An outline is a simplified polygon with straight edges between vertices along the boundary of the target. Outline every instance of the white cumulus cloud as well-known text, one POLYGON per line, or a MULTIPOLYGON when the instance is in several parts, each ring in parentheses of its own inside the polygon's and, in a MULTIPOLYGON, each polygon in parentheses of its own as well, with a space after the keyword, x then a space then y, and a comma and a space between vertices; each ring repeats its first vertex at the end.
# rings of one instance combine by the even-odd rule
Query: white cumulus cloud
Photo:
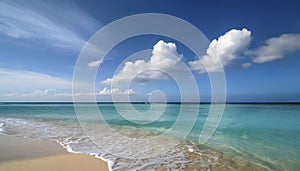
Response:
POLYGON ((268 39, 265 41, 265 45, 259 48, 255 51, 253 52, 255 56, 255 57, 252 62, 259 63, 263 63, 268 62, 282 58, 286 55, 293 52, 300 51, 300 34, 282 34, 281 36, 268 39))
POLYGON ((251 41, 251 32, 245 28, 241 30, 233 29, 224 34, 217 39, 214 39, 210 44, 207 50, 205 55, 194 61, 190 61, 189 64, 192 70, 198 71, 199 73, 212 72, 221 72, 223 67, 227 65, 231 62, 239 58, 241 54, 243 54, 249 45, 251 41))
POLYGON ((101 82, 104 84, 112 84, 113 81, 115 85, 122 83, 126 83, 133 79, 136 81, 143 82, 151 80, 167 79, 166 78, 163 73, 159 72, 161 70, 169 72, 173 72, 176 71, 176 66, 181 59, 182 59, 183 55, 177 52, 177 48, 175 44, 170 42, 169 43, 159 40, 153 47, 152 55, 149 61, 143 60, 139 60, 126 62, 124 67, 115 75, 111 78, 105 80, 101 82))

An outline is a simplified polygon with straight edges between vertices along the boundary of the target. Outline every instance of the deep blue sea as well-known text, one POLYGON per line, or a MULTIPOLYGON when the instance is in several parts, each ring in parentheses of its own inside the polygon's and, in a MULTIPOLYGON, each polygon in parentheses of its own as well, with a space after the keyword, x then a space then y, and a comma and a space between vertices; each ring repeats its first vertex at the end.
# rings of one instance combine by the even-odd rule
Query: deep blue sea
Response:
MULTIPOLYGON (((70 151, 91 154, 109 160, 113 170, 146 170, 160 165, 171 170, 175 170, 175 166, 180 169, 193 162, 201 162, 202 167, 208 166, 210 161, 190 161, 185 151, 201 153, 208 155, 216 161, 221 156, 203 151, 203 146, 198 145, 198 139, 210 109, 210 104, 167 104, 161 114, 152 122, 138 123, 123 117, 118 111, 113 104, 97 104, 105 122, 99 122, 95 117, 101 117, 96 114, 86 120, 80 125, 76 116, 73 104, 57 103, 0 103, 0 133, 6 135, 22 136, 31 138, 46 139, 57 141, 70 151), (180 139, 176 136, 160 136, 174 126, 178 117, 181 108, 185 123, 193 124, 192 129, 184 139, 180 139), (195 109, 200 109, 195 122, 189 118, 189 113, 195 109), (81 129, 83 125, 89 129, 88 135, 81 129), (144 159, 143 153, 154 155, 144 159)), ((222 119, 217 129, 211 138, 205 143, 204 147, 247 161, 261 165, 273 170, 300 170, 300 104, 226 104, 222 119)), ((160 110, 159 104, 133 104, 134 111, 146 112, 151 109, 160 110)), ((127 114, 133 112, 129 104, 120 104, 120 109, 127 114)), ((91 104, 81 104, 88 116, 91 104)), ((176 130, 180 136, 185 129, 180 127, 176 130)), ((152 116, 151 111, 145 115, 152 116)))

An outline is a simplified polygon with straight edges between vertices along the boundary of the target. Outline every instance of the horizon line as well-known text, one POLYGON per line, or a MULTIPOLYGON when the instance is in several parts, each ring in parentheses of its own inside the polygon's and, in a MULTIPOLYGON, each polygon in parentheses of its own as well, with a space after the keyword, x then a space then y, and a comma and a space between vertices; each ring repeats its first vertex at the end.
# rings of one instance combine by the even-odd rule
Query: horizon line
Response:
MULTIPOLYGON (((291 101, 273 102, 269 101, 255 102, 249 102, 251 101, 245 102, 235 102, 237 101, 231 102, 146 102, 142 101, 126 102, 99 102, 98 100, 97 104, 300 104, 300 101, 291 101)), ((63 101, 44 101, 40 102, 34 101, 15 101, 17 102, 12 101, 8 101, 6 102, 0 102, 0 104, 95 104, 95 102, 81 102, 63 101)))

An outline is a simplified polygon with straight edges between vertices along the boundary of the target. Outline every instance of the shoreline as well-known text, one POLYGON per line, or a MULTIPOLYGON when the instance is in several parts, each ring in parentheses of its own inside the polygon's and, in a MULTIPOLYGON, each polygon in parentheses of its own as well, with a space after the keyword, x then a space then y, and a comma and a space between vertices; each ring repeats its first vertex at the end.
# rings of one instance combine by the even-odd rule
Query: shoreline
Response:
POLYGON ((110 159, 106 159, 101 156, 97 155, 96 153, 86 154, 78 152, 77 152, 73 150, 69 147, 58 141, 54 141, 58 144, 65 150, 69 153, 74 154, 85 155, 93 157, 97 159, 99 159, 104 162, 107 163, 108 171, 113 171, 112 168, 113 164, 114 165, 113 161, 109 160, 110 159))
POLYGON ((58 171, 69 170, 78 170, 105 171, 109 171, 109 163, 102 159, 98 157, 86 154, 73 153, 68 151, 62 146, 58 143, 54 141, 44 140, 40 140, 22 137, 11 136, 5 135, 0 135, 0 149, 1 153, 0 160, 0 170, 12 170, 10 171, 19 170, 27 171, 32 170, 43 170, 47 171, 54 170, 58 171))
MULTIPOLYGON (((59 171, 69 170, 78 171, 84 170, 95 171, 112 171, 112 165, 111 161, 96 155, 90 154, 83 154, 72 150, 57 141, 47 140, 43 140, 0 134, 0 149, 1 153, 0 158, 0 170, 21 171, 33 171, 37 170, 54 171, 52 170, 59 171)), ((260 171, 267 171, 271 169, 261 165, 244 160, 244 159, 228 155, 205 146, 197 145, 196 149, 189 147, 181 147, 183 151, 185 151, 190 161, 195 161, 191 163, 189 161, 182 170, 187 171, 192 171, 195 169, 209 169, 213 171, 217 171, 219 170, 223 171, 236 170, 234 171, 249 169, 260 171), (207 164, 202 165, 206 160, 207 164)), ((154 168, 164 167, 163 165, 161 166, 154 166, 154 168)))
MULTIPOLYGON (((112 171, 112 167, 114 164, 111 160, 103 158, 102 157, 92 153, 86 154, 74 151, 72 149, 58 141, 52 140, 42 140, 31 138, 0 134, 0 151, 5 154, 0 156, 0 170, 23 171, 27 171, 43 170, 47 171, 74 170, 88 170, 92 171, 96 170, 107 171, 112 171), (48 167, 52 165, 56 165, 57 161, 65 161, 58 164, 59 168, 48 167), (46 165, 48 169, 50 170, 44 169, 42 165, 46 165), (20 154, 16 157, 16 151, 20 154), (74 162, 81 165, 73 165, 74 162), (7 154, 13 155, 12 157, 7 156, 7 154), (16 145, 12 146, 10 145, 16 143, 16 145), (9 142, 10 146, 6 146, 9 142), (37 167, 33 168, 35 164, 37 167), (92 165, 92 168, 88 168, 92 165), (35 149, 32 151, 28 150, 35 149)), ((196 145, 189 141, 184 142, 186 143, 180 145, 180 149, 185 153, 189 162, 180 164, 176 164, 178 168, 182 168, 185 171, 192 171, 195 169, 208 169, 214 171, 227 171, 231 170, 235 171, 242 170, 246 170, 267 171, 272 169, 265 166, 245 160, 239 157, 226 154, 206 146, 200 145, 196 145), (185 165, 183 168, 181 164, 185 165)), ((149 168, 165 168, 165 164, 158 166, 149 166, 149 168)))

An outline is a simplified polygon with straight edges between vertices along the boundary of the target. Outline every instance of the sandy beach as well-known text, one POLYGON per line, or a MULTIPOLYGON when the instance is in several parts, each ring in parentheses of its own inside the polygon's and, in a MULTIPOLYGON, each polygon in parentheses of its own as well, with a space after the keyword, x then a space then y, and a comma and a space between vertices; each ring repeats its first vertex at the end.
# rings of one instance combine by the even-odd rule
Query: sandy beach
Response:
POLYGON ((46 141, 23 138, 18 137, 6 136, 0 135, 0 149, 1 153, 0 158, 0 171, 36 171, 40 170, 47 171, 63 171, 67 170, 78 171, 86 170, 93 171, 109 171, 108 166, 106 162, 92 156, 81 154, 75 154, 67 152, 66 150, 57 143, 53 141, 46 141))

